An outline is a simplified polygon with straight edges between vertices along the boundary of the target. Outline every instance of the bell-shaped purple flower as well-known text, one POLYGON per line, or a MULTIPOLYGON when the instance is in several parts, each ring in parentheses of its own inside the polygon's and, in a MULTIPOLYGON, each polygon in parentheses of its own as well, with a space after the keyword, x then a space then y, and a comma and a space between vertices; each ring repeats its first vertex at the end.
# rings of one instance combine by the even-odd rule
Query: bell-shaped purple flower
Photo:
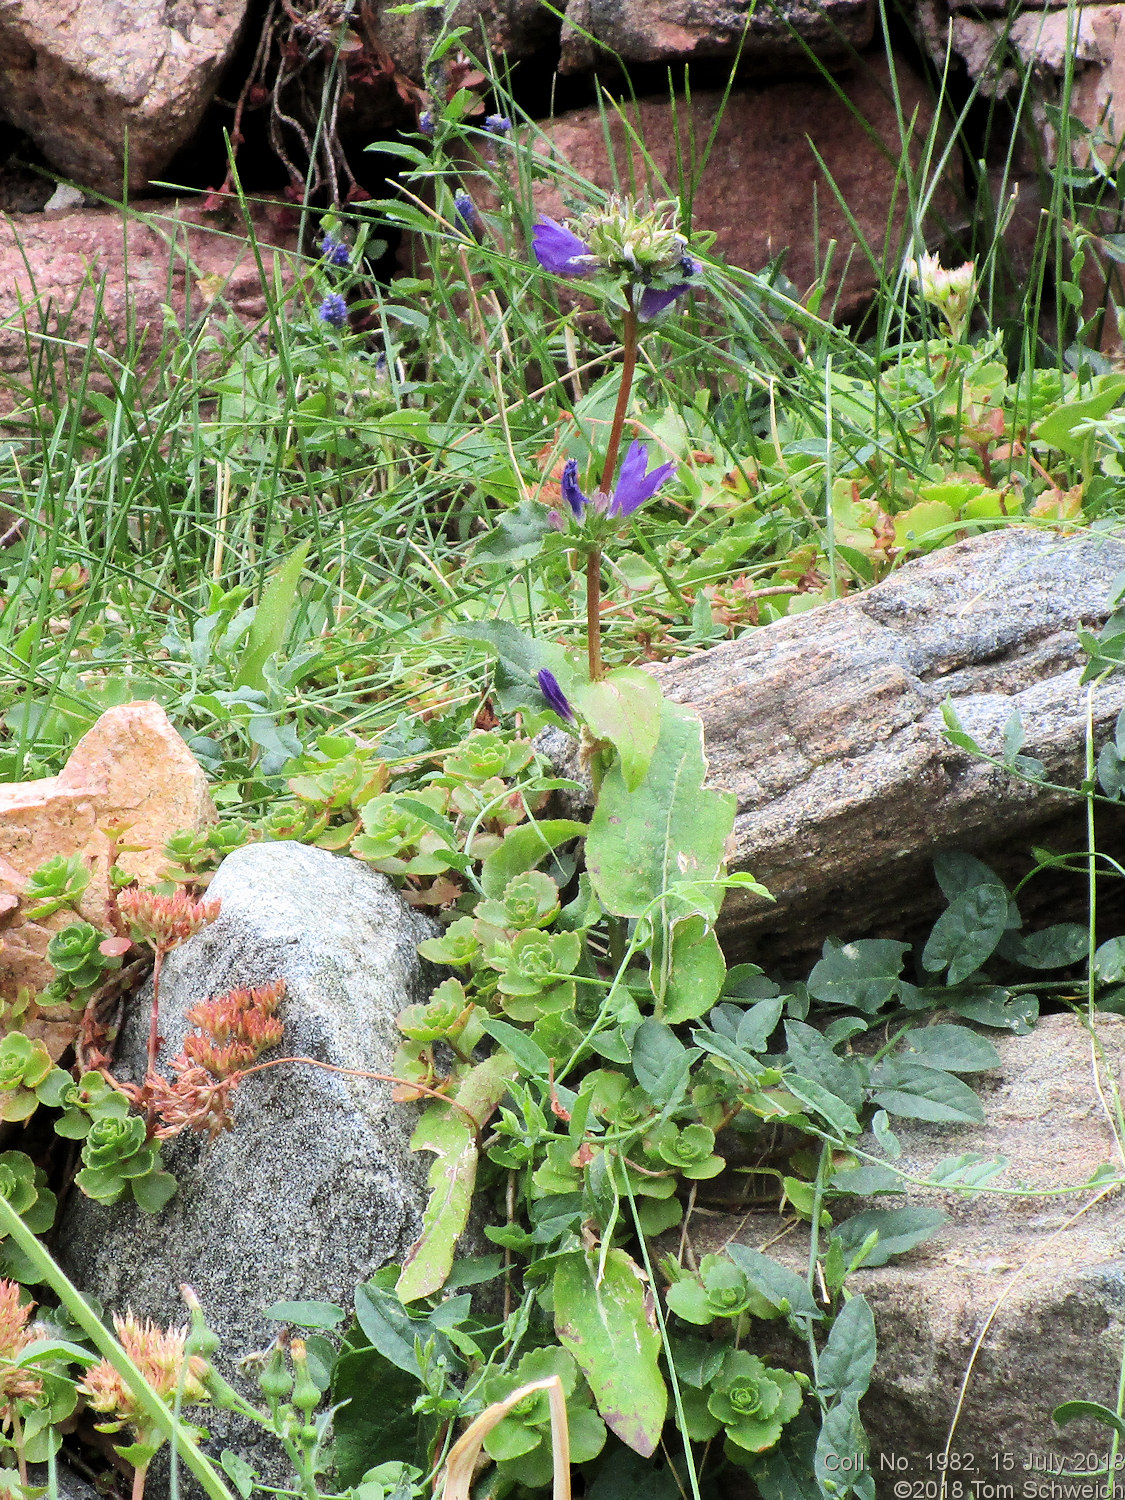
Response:
POLYGON ((561 482, 561 492, 576 520, 581 521, 586 506, 590 503, 588 498, 580 488, 577 481, 577 460, 569 459, 564 466, 561 482))
MULTIPOLYGON (((670 306, 674 301, 691 289, 690 279, 666 289, 647 287, 643 290, 637 306, 637 315, 640 322, 650 322, 670 306)), ((682 274, 688 278, 693 278, 702 272, 702 264, 685 253, 682 257, 680 263, 682 274)))
POLYGON ((596 262, 586 243, 558 222, 542 215, 532 231, 532 248, 539 265, 554 275, 578 277, 589 275, 596 269, 596 262))
POLYGON ((540 690, 549 708, 565 721, 574 722, 574 712, 554 675, 547 669, 542 669, 536 674, 540 690))
POLYGON ((644 443, 633 441, 623 461, 607 514, 612 518, 628 517, 653 496, 666 479, 674 472, 675 462, 668 462, 646 473, 648 450, 644 443))
POLYGON ((433 112, 429 110, 423 110, 419 116, 417 124, 419 132, 428 138, 432 138, 435 134, 436 124, 433 112))
POLYGON ((512 128, 512 122, 508 117, 498 114, 493 114, 486 117, 484 124, 485 130, 496 136, 505 137, 511 134, 512 128))

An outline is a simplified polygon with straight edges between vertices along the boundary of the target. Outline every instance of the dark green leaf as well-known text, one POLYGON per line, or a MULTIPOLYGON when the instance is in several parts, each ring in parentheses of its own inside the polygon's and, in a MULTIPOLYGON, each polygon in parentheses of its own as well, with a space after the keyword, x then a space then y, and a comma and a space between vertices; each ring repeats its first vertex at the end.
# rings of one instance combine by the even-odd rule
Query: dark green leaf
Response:
POLYGON ((820 1032, 813 1027, 799 1021, 787 1020, 785 1026, 788 1048, 787 1059, 795 1072, 804 1078, 813 1079, 854 1109, 861 1106, 865 1098, 866 1065, 858 1059, 843 1059, 836 1054, 820 1032))
POLYGON ((824 1003, 850 1006, 867 1014, 873 1014, 895 996, 904 956, 909 947, 905 942, 877 939, 864 939, 840 946, 827 941, 822 957, 810 974, 808 988, 811 995, 824 1003))
POLYGON ((496 1040, 518 1064, 522 1073, 529 1077, 547 1079, 550 1067, 550 1059, 529 1034, 506 1022, 487 1017, 483 1022, 483 1029, 496 1040))
POLYGON ((784 1087, 804 1104, 808 1110, 824 1119, 842 1144, 850 1136, 858 1136, 861 1132, 861 1127, 852 1110, 837 1096, 814 1081, 788 1072, 784 1079, 784 1087))
POLYGON ((698 1054, 695 1049, 686 1049, 670 1028, 657 1021, 649 1019, 641 1023, 634 1035, 632 1053, 633 1068, 637 1081, 658 1108, 662 1109, 681 1097, 686 1090, 691 1066, 698 1054))
POLYGON ((937 1024, 932 1026, 908 1030, 901 1035, 899 1042, 900 1050, 894 1055, 922 1065, 955 1073, 968 1073, 992 1069, 1000 1066, 1000 1057, 994 1046, 984 1038, 964 1027, 948 1024, 937 1024))
POLYGON ((1075 1420, 1092 1420, 1110 1429, 1125 1439, 1125 1421, 1114 1412, 1099 1403, 1083 1400, 1072 1400, 1063 1403, 1053 1410, 1052 1417, 1057 1424, 1064 1426, 1075 1420))
POLYGON ((878 1241, 863 1263, 867 1268, 885 1265, 894 1256, 902 1254, 928 1239, 946 1222, 948 1216, 939 1209, 927 1207, 912 1207, 890 1210, 872 1209, 850 1217, 837 1226, 834 1232, 841 1239, 845 1257, 854 1254, 874 1230, 878 1233, 878 1241))
POLYGON ((949 998, 947 1007, 966 1019, 982 1025, 1007 1029, 1018 1035, 1026 1035, 1031 1031, 1039 1014, 1039 1003, 1036 996, 1029 994, 1010 996, 1008 991, 996 986, 974 991, 964 998, 949 998))
POLYGON ((1094 958, 1094 972, 1100 983, 1118 983, 1125 979, 1125 937, 1115 937, 1097 947, 1094 958))
POLYGON ((334 1371, 333 1402, 342 1403, 333 1418, 335 1464, 341 1486, 358 1484, 365 1472, 381 1463, 413 1460, 418 1443, 420 1419, 412 1409, 420 1390, 417 1381, 375 1350, 361 1350, 340 1358, 334 1371))
POLYGON ((478 562, 502 562, 510 564, 529 560, 537 555, 545 538, 552 531, 545 506, 525 500, 514 510, 502 514, 493 530, 478 540, 473 549, 473 559, 478 562))
POLYGON ((1061 923, 1025 935, 1012 933, 1005 941, 1003 956, 1030 968, 1044 970, 1056 969, 1077 963, 1085 958, 1088 945, 1088 929, 1079 923, 1061 923))
POLYGON ((846 1302, 833 1323, 828 1340, 820 1355, 817 1366, 817 1393, 830 1399, 847 1396, 859 1399, 867 1390, 876 1357, 876 1335, 874 1319, 869 1305, 864 1297, 856 1295, 846 1302))
POLYGON ((268 1319, 295 1325, 299 1327, 329 1329, 338 1326, 346 1316, 344 1309, 330 1303, 313 1301, 283 1301, 272 1305, 262 1314, 268 1319))
POLYGON ((967 978, 991 955, 1006 930, 1009 901, 1008 892, 1000 885, 977 886, 957 896, 937 921, 923 950, 922 964, 930 973, 947 969, 947 984, 954 985, 967 978))
POLYGON ((888 1192, 902 1192, 905 1186, 899 1174, 888 1168, 875 1164, 867 1164, 838 1170, 829 1180, 829 1186, 839 1192, 860 1195, 888 1192))
POLYGON ((774 1306, 789 1314, 821 1320, 824 1314, 809 1292, 805 1280, 788 1268, 760 1252, 736 1242, 727 1245, 727 1254, 744 1273, 752 1286, 774 1306))
POLYGON ((934 1122, 963 1123, 983 1123, 984 1111, 979 1099, 972 1089, 948 1072, 892 1059, 881 1065, 872 1081, 875 1088, 874 1100, 891 1114, 934 1122))
POLYGON ((858 1465, 844 1470, 841 1460, 846 1457, 856 1459, 867 1453, 868 1443, 858 1412, 858 1398, 849 1395, 836 1403, 823 1418, 816 1449, 815 1470, 823 1494, 837 1500, 850 1493, 863 1475, 858 1465))

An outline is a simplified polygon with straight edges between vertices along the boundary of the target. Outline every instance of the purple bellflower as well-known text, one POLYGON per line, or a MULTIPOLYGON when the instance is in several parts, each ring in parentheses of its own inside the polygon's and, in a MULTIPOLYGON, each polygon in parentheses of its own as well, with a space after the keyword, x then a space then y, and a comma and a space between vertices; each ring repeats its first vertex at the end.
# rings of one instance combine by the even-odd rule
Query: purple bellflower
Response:
POLYGON ((417 125, 418 129, 421 134, 429 138, 433 137, 435 133, 435 120, 433 112, 429 110, 425 110, 419 115, 417 125))
POLYGON ((348 246, 330 231, 327 231, 320 242, 319 248, 322 256, 330 264, 337 267, 347 267, 350 262, 350 251, 348 246))
MULTIPOLYGON (((670 306, 676 300, 691 289, 690 279, 666 289, 647 287, 643 290, 637 306, 637 317, 642 322, 649 322, 670 306)), ((685 278, 692 278, 700 274, 702 267, 700 262, 685 254, 681 259, 681 271, 685 278)))
POLYGON ((549 708, 565 721, 574 722, 574 712, 554 675, 547 669, 541 669, 537 675, 538 685, 549 708))
POLYGON ((340 293, 332 292, 325 296, 318 309, 318 315, 321 321, 335 328, 341 328, 346 324, 348 317, 348 307, 345 299, 340 293))
POLYGON ((675 463, 670 461, 647 472, 648 450, 646 444, 635 440, 630 446, 622 463, 612 497, 607 498, 599 494, 592 499, 583 493, 577 483, 577 462, 572 459, 565 464, 561 482, 562 494, 576 520, 581 521, 587 506, 593 504, 596 510, 603 511, 612 519, 622 519, 631 515, 654 495, 667 478, 674 472, 675 463))
POLYGON ((500 114, 493 114, 486 117, 484 124, 484 129, 494 136, 507 137, 512 132, 512 123, 510 119, 500 114))
POLYGON ((541 216, 533 229, 532 248, 538 263, 552 275, 581 277, 591 274, 598 265, 587 244, 575 234, 548 216, 541 216))

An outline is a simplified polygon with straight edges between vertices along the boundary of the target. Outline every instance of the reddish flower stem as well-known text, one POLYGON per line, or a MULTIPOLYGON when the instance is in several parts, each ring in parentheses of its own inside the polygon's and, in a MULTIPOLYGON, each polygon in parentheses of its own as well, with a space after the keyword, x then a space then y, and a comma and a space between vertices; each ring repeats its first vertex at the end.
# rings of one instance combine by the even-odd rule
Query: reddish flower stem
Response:
POLYGON ((586 613, 589 674, 591 681, 596 681, 604 675, 604 667, 601 650, 601 568, 602 554, 599 546, 589 552, 586 563, 586 613))
MULTIPOLYGON (((147 1073, 154 1073, 160 1044, 159 1027, 159 986, 162 966, 166 950, 158 945, 155 949, 152 979, 153 991, 150 1027, 147 1052, 147 1073)), ((154 1106, 150 1104, 146 1112, 146 1125, 150 1135, 155 1127, 156 1116, 154 1106)))
POLYGON ((628 305, 623 317, 623 360, 620 384, 601 481, 601 490, 608 495, 612 488, 630 395, 635 373, 638 348, 638 324, 630 290, 628 294, 628 305))
POLYGON ((479 1134, 481 1124, 468 1108, 449 1096, 419 1083, 384 1074, 334 1065, 313 1058, 301 1056, 288 1056, 258 1064, 230 1075, 230 1082, 237 1083, 252 1074, 287 1063, 302 1063, 339 1074, 386 1082, 416 1091, 459 1110, 471 1124, 474 1134, 479 1134))

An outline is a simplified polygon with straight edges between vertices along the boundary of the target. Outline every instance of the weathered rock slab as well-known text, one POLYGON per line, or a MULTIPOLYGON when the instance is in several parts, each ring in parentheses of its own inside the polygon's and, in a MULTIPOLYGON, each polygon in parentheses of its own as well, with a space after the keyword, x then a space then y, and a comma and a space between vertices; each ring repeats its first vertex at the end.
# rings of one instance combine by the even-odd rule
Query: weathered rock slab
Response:
MULTIPOLYGON (((1070 1398, 1099 1401, 1114 1409, 1125 1321, 1125 1206, 1120 1191, 1082 1188, 1101 1165, 1125 1166, 1106 1103, 1125 1063, 1125 1018, 1099 1016, 1096 1031, 1105 1059, 1098 1064, 1090 1035, 1078 1017, 1048 1015, 1025 1037, 989 1034, 1001 1054, 1001 1068, 976 1079, 987 1117, 984 1125, 949 1127, 893 1121, 904 1152, 895 1164, 916 1178, 928 1176, 941 1160, 969 1152, 1008 1157, 1012 1165, 989 1186, 1031 1189, 1031 1196, 983 1193, 973 1197, 917 1187, 857 1203, 855 1207, 939 1206, 950 1217, 931 1239, 883 1267, 855 1272, 848 1288, 868 1297, 875 1315, 879 1350, 871 1389, 862 1406, 879 1500, 905 1493, 893 1484, 941 1479, 934 1465, 953 1428, 951 1451, 974 1456, 979 1480, 1015 1483, 1014 1495, 1031 1493, 1022 1486, 1046 1480, 1041 1466, 1069 1454, 1106 1451, 1106 1431, 1083 1421, 1059 1430, 1050 1419, 1053 1407, 1070 1398), (881 1469, 879 1454, 905 1457, 903 1469, 881 1469), (992 1466, 993 1455, 1012 1455, 1012 1470, 992 1466), (1040 1454, 1038 1472, 1023 1471, 1025 1457, 1040 1454)), ((702 1219, 692 1233, 697 1254, 733 1241, 760 1248, 804 1274, 809 1242, 803 1225, 779 1237, 778 1220, 702 1219)), ((832 1205, 836 1220, 848 1216, 839 1199, 832 1205)), ((768 1353, 785 1356, 781 1341, 768 1353)))
MULTIPOLYGON (((0 898, 21 898, 28 877, 51 857, 81 855, 92 875, 79 904, 78 917, 111 932, 107 914, 109 863, 113 846, 108 831, 115 823, 129 828, 122 842, 137 847, 118 856, 121 866, 146 884, 157 882, 166 864, 162 846, 178 830, 200 831, 217 817, 203 772, 159 703, 148 701, 108 708, 79 741, 59 776, 0 786, 0 898)), ((52 933, 77 918, 69 908, 39 922, 26 922, 16 906, 0 941, 0 998, 13 999, 23 985, 37 992, 55 976, 45 955, 52 933)))
POLYGON ((179 148, 188 143, 218 85, 220 75, 234 48, 248 7, 244 0, 66 0, 0 0, 0 106, 7 118, 30 136, 60 173, 114 197, 121 195, 127 154, 129 189, 137 192, 159 175, 179 148))
MULTIPOLYGON (((697 709, 704 725, 710 780, 737 797, 732 867, 751 870, 775 895, 776 905, 733 890, 721 917, 730 946, 792 961, 817 950, 826 935, 851 939, 873 932, 898 936, 942 907, 928 864, 937 850, 965 848, 990 859, 1045 839, 1074 804, 1061 793, 1046 793, 948 744, 941 704, 949 697, 966 728, 992 754, 1000 753, 1005 723, 1018 711, 1027 732, 1026 754, 1043 760, 1051 779, 1077 786, 1084 773, 1086 702, 1076 630, 1105 622, 1113 580, 1125 566, 1125 542, 1087 532, 1069 538, 1017 527, 970 539, 910 563, 874 588, 769 625, 750 635, 656 670, 668 695, 697 709)), ((1095 735, 1100 745, 1125 704, 1125 679, 1110 677, 1093 696, 1095 735)))
POLYGON ((627 63, 663 63, 737 57, 742 73, 763 72, 787 66, 795 72, 815 71, 816 63, 842 62, 871 41, 876 9, 868 0, 783 1, 762 4, 736 0, 657 0, 568 0, 561 40, 560 72, 581 72, 611 57, 627 63))
MULTIPOLYGON (((855 232, 828 180, 830 176, 868 244, 883 245, 890 221, 889 263, 896 264, 905 245, 905 207, 895 169, 903 148, 885 60, 867 61, 840 79, 838 89, 825 79, 803 78, 771 83, 741 83, 732 91, 693 89, 690 110, 682 100, 644 99, 625 110, 656 171, 650 169, 615 115, 607 122, 618 172, 611 168, 605 140, 606 122, 597 108, 570 110, 548 125, 535 149, 560 155, 580 175, 611 191, 617 182, 633 182, 659 200, 678 179, 678 159, 703 162, 693 196, 693 217, 699 228, 716 231, 715 251, 735 266, 758 272, 785 250, 784 272, 803 294, 816 281, 830 239, 837 241, 829 298, 839 318, 848 317, 865 305, 875 289, 875 274, 865 256, 856 249, 855 232)), ((895 66, 905 118, 915 117, 914 153, 918 153, 933 115, 925 85, 900 59, 895 66)), ((535 192, 537 208, 556 218, 568 212, 555 190, 541 187, 535 192)), ((931 207, 936 215, 952 211, 952 195, 939 184, 931 207)))
MULTIPOLYGON (((350 1307, 355 1286, 388 1261, 400 1259, 420 1230, 427 1162, 407 1149, 418 1110, 391 1103, 389 1085, 299 1064, 285 1064, 246 1079, 234 1096, 236 1127, 210 1145, 183 1134, 166 1147, 165 1160, 179 1180, 179 1191, 160 1215, 148 1217, 131 1204, 106 1208, 73 1192, 61 1221, 59 1252, 70 1274, 112 1310, 130 1309, 166 1322, 185 1321, 178 1287, 192 1285, 223 1345, 217 1365, 229 1379, 240 1356, 267 1346, 278 1330, 261 1313, 278 1299, 320 1299, 350 1307)), ((403 903, 386 878, 345 857, 286 841, 247 846, 226 858, 207 891, 222 902, 219 918, 168 957, 160 994, 165 1057, 181 1051, 190 1006, 215 994, 284 979, 287 987, 279 1012, 286 1029, 279 1055, 308 1056, 340 1067, 387 1073, 395 1044, 395 1015, 428 992, 416 945, 433 928, 403 903)), ((215 1412, 207 1421, 219 1447, 233 1446, 257 1467, 276 1464, 269 1443, 227 1414, 215 1412)), ((120 1039, 117 1069, 123 1078, 138 1079, 143 1073, 149 996, 137 997, 120 1039)))

